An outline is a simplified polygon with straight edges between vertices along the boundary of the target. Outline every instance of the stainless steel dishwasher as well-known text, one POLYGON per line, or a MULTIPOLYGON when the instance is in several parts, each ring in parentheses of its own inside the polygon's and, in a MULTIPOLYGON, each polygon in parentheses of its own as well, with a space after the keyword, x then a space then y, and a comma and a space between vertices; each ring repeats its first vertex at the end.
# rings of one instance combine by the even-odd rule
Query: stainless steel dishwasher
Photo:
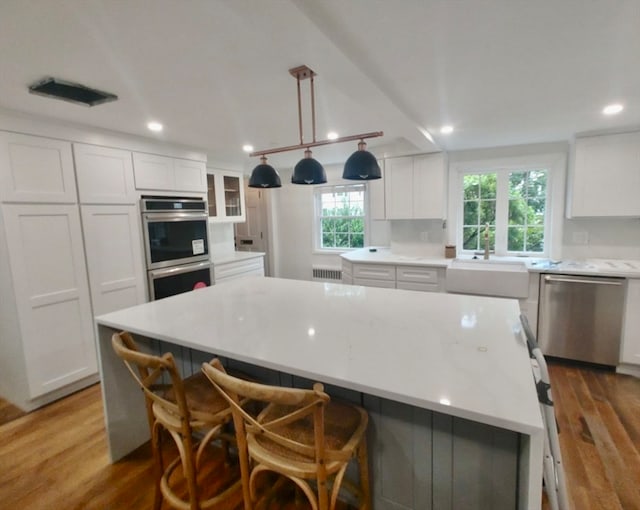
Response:
POLYGON ((542 351, 545 355, 606 365, 616 365, 619 361, 625 286, 625 278, 594 277, 554 274, 542 274, 540 286, 540 303, 538 319, 538 341, 542 351))

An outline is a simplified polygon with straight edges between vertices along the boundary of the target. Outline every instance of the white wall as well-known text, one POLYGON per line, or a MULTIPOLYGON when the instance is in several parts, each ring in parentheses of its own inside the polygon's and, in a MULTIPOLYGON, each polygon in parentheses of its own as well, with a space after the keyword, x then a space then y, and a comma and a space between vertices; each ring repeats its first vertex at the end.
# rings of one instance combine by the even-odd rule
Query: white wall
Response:
POLYGON ((591 218, 587 219, 564 219, 564 232, 562 248, 562 259, 572 259, 600 258, 640 260, 640 218, 591 218))
MULTIPOLYGON (((313 186, 291 185, 290 180, 291 170, 280 172, 283 182, 283 188, 270 190, 273 232, 274 275, 278 277, 301 279, 310 279, 312 266, 340 267, 340 256, 314 253, 313 240, 313 186)), ((552 230, 555 246, 549 257, 557 259, 603 258, 640 260, 640 219, 564 219, 565 172, 561 172, 561 182, 554 183, 559 190, 561 199, 554 205, 552 230)), ((444 257, 444 244, 449 242, 455 222, 450 207, 445 229, 441 220, 413 220, 369 221, 369 246, 389 246, 395 253, 416 254, 431 257, 444 257)), ((506 147, 449 153, 450 168, 465 161, 494 161, 541 155, 560 155, 561 164, 565 166, 569 148, 568 142, 506 147)), ((342 167, 338 165, 327 165, 328 184, 346 183, 341 178, 342 167)))
POLYGON ((209 246, 210 256, 218 256, 233 253, 235 249, 234 234, 234 223, 215 223, 211 222, 209 225, 209 246))
POLYGON ((311 279, 311 271, 313 255, 312 235, 313 229, 313 186, 295 185, 290 182, 291 175, 290 171, 279 171, 282 182, 282 188, 269 190, 272 201, 272 224, 277 228, 270 228, 273 234, 274 276, 282 278, 286 278, 307 280, 311 279))

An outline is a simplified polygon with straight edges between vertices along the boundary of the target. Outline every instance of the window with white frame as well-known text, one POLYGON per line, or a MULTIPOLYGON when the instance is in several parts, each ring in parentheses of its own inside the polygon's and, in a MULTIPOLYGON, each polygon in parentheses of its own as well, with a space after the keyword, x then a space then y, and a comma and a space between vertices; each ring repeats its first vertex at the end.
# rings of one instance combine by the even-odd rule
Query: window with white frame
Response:
POLYGON ((549 196, 549 172, 547 168, 496 169, 477 171, 470 169, 460 173, 461 211, 457 237, 463 252, 477 252, 484 251, 486 237, 488 237, 489 249, 499 255, 544 255, 548 252, 549 196))
POLYGON ((350 184, 348 185, 324 186, 315 188, 315 194, 316 248, 320 250, 345 250, 364 247, 366 237, 365 204, 365 184, 350 184))

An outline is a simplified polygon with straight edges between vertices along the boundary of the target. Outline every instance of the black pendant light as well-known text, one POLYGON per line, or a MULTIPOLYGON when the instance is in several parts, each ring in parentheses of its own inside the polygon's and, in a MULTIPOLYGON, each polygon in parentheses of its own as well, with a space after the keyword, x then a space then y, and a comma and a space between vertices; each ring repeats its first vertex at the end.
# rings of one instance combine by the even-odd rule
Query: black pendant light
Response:
POLYGON ((291 180, 292 184, 322 184, 327 182, 326 172, 322 165, 317 160, 313 158, 311 150, 306 149, 304 153, 304 158, 296 164, 291 180))
POLYGON ((368 180, 379 179, 382 177, 380 168, 376 158, 372 153, 366 151, 366 144, 364 140, 360 140, 357 151, 352 154, 345 163, 342 179, 353 180, 368 180))
POLYGON ((347 179, 361 180, 381 178, 381 172, 375 156, 365 150, 366 145, 363 139, 384 136, 382 131, 346 136, 329 140, 316 140, 315 109, 314 77, 316 73, 307 66, 303 65, 288 70, 290 74, 296 78, 297 84, 299 144, 251 152, 250 157, 262 156, 262 163, 253 170, 249 183, 249 187, 266 188, 281 187, 281 182, 278 174, 272 166, 266 164, 266 155, 305 148, 304 158, 296 165, 291 179, 291 183, 306 185, 327 183, 326 173, 322 165, 311 156, 309 148, 331 144, 359 140, 358 150, 346 161, 343 177, 347 179), (301 81, 308 79, 310 84, 310 94, 312 141, 304 143, 302 123, 301 81))
POLYGON ((280 177, 277 171, 272 166, 267 164, 267 160, 266 156, 261 156, 261 164, 257 165, 253 170, 250 177, 248 186, 255 188, 278 188, 282 186, 280 177))

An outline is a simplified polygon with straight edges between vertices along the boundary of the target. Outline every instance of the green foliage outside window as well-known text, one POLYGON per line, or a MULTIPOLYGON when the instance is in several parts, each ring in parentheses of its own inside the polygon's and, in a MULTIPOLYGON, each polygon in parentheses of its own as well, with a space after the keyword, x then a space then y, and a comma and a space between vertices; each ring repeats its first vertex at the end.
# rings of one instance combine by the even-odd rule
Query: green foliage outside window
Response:
POLYGON ((364 231, 365 227, 364 216, 364 189, 354 191, 339 191, 321 192, 319 197, 320 203, 320 240, 322 249, 344 249, 364 247, 364 231))
MULTIPOLYGON (((540 169, 508 173, 508 193, 507 244, 506 248, 507 252, 540 253, 544 251, 544 233, 547 187, 547 170, 540 169)), ((490 250, 495 250, 496 219, 496 205, 500 199, 498 192, 499 173, 485 173, 481 174, 468 174, 463 177, 463 250, 484 251, 484 235, 488 224, 490 250)))

